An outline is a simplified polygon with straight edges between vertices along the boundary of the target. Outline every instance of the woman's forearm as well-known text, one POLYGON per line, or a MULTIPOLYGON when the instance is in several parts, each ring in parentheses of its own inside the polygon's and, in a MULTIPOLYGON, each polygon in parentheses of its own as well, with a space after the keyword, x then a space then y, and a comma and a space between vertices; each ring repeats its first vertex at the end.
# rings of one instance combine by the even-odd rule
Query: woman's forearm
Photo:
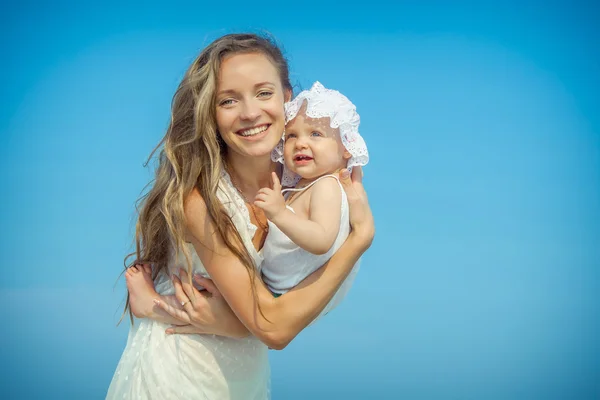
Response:
POLYGON ((345 242, 325 265, 310 275, 294 288, 276 299, 269 316, 273 318, 274 330, 268 334, 272 347, 277 349, 285 347, 294 337, 314 320, 327 306, 354 266, 371 243, 366 241, 356 234, 351 233, 345 242))
POLYGON ((209 250, 195 241, 195 248, 223 297, 238 318, 251 333, 273 349, 282 349, 303 329, 315 319, 331 300, 360 257, 370 245, 358 235, 351 233, 341 247, 325 265, 309 276, 296 287, 282 296, 275 298, 260 278, 260 274, 249 274, 247 270, 236 256, 228 252, 226 248, 220 246, 214 250, 209 250))

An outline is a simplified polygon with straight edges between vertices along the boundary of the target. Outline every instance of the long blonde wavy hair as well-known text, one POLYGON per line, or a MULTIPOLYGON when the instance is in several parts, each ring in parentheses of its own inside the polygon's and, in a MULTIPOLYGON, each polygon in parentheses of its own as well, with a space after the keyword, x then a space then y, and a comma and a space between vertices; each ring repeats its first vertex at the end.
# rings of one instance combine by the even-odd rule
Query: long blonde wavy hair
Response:
MULTIPOLYGON (((217 131, 216 118, 216 89, 221 62, 225 57, 236 54, 259 53, 265 55, 278 70, 283 88, 291 92, 288 64, 279 47, 272 38, 255 34, 229 34, 219 38, 205 48, 187 70, 172 100, 170 124, 164 137, 150 155, 148 161, 160 150, 155 178, 148 186, 148 192, 139 199, 136 205, 138 213, 135 237, 135 252, 125 256, 125 268, 141 262, 152 264, 153 280, 164 269, 175 251, 182 251, 187 261, 187 268, 191 275, 191 255, 184 244, 185 228, 184 201, 195 187, 206 202, 208 216, 213 220, 217 229, 227 246, 243 263, 252 277, 257 273, 251 257, 242 243, 241 238, 231 219, 216 195, 224 164, 223 159, 227 152, 227 147, 217 131), (127 263, 134 256, 134 261, 127 263)), ((129 311, 131 321, 133 321, 128 294, 124 312, 129 311)))

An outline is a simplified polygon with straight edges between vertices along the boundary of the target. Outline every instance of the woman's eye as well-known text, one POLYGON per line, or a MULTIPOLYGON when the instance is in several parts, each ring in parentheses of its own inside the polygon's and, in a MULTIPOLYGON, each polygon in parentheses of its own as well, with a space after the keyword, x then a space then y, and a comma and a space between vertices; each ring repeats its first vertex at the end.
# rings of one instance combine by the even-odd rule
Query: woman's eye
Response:
POLYGON ((221 106, 223 106, 232 105, 234 101, 233 99, 225 99, 227 100, 223 100, 218 104, 221 106))
POLYGON ((260 92, 259 92, 258 96, 261 97, 269 97, 274 93, 270 91, 262 91, 260 92))

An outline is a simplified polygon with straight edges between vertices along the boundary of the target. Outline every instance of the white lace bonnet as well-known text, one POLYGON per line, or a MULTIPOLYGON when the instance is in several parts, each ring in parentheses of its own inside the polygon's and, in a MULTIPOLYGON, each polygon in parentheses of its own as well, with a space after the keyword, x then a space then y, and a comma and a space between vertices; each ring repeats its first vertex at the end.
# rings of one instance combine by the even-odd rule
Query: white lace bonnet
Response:
MULTIPOLYGON (((337 91, 326 88, 318 81, 313 84, 310 90, 301 91, 292 101, 285 103, 285 120, 286 124, 296 117, 305 100, 306 102, 306 116, 315 119, 326 117, 330 119, 330 127, 339 128, 340 136, 342 143, 351 156, 347 163, 347 167, 350 171, 353 166, 361 166, 366 165, 369 159, 366 143, 359 133, 358 129, 360 121, 360 117, 356 111, 355 105, 345 96, 337 91)), ((284 164, 282 179, 282 186, 295 186, 300 177, 285 167, 283 153, 284 143, 283 138, 273 151, 271 157, 273 161, 284 164)))

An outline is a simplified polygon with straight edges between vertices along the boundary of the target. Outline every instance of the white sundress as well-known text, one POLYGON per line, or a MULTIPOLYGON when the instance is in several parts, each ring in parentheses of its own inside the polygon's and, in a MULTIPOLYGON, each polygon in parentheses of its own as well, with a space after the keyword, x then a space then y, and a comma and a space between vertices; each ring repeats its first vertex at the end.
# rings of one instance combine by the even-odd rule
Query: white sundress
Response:
MULTIPOLYGON (((241 339, 236 339, 213 335, 185 334, 166 335, 165 331, 169 325, 148 319, 136 319, 129 333, 127 343, 108 390, 106 399, 139 399, 168 400, 199 399, 222 400, 230 399, 261 400, 270 398, 270 374, 267 346, 253 336, 241 339)), ((217 195, 229 213, 245 245, 259 269, 263 258, 255 249, 252 242, 256 227, 252 224, 244 201, 233 186, 228 175, 224 172, 217 195)), ((156 291, 162 295, 174 295, 174 288, 167 274, 162 272, 155 283, 156 291)), ((208 276, 192 245, 189 243, 194 272, 208 276)), ((168 267, 172 272, 184 263, 174 260, 168 267)))

